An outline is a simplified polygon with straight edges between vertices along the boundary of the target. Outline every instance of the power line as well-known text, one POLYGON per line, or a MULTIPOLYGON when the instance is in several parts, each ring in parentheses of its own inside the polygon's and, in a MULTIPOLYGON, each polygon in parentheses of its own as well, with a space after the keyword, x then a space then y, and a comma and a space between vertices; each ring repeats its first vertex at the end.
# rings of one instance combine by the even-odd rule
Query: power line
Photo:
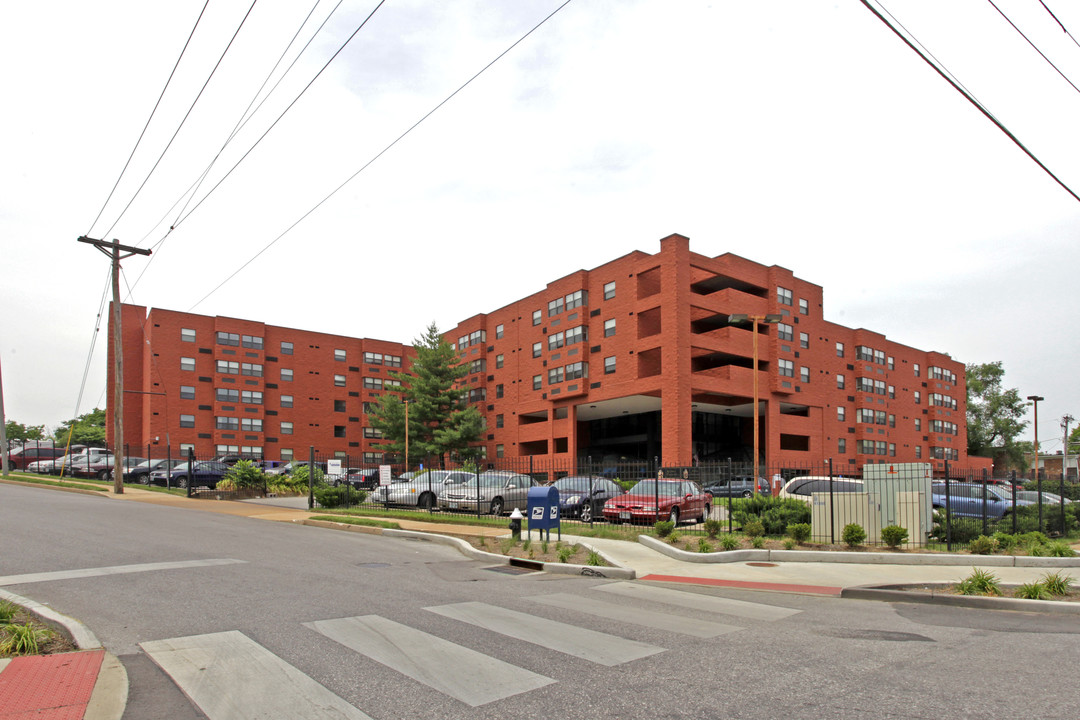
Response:
POLYGON ((189 312, 206 300, 237 275, 329 200, 372 164, 469 85, 487 70, 569 4, 572 0, 567 0, 563 3, 497 56, 418 120, 404 132, 380 151, 315 205, 306 212, 197 302, 188 309, 189 312))
POLYGON ((169 86, 199 24, 209 4, 209 0, 207 0, 200 13, 163 88, 131 152, 104 203, 86 234, 92 234, 93 227, 96 225, 116 190, 121 180, 129 166, 169 86))
POLYGON ((1043 0, 1039 0, 1039 2, 1061 28, 1066 35, 1080 48, 1080 43, 1078 43, 1075 37, 1073 37, 1057 17, 1047 6, 1043 0))
POLYGON ((933 62, 902 33, 897 30, 883 15, 866 0, 861 0, 862 4, 880 20, 910 48, 915 52, 936 72, 959 92, 988 119, 995 125, 1018 147, 1061 187, 1080 203, 1080 197, 1059 178, 1041 161, 1001 122, 983 105, 961 86, 950 78, 950 74, 939 65, 933 62))
POLYGON ((109 235, 145 186, 160 163, 190 116, 199 100, 216 73, 233 43, 248 19, 258 0, 254 0, 217 61, 215 65, 168 142, 144 179, 111 226, 106 230, 103 236, 109 235))
POLYGON ((1031 41, 995 3, 991 0, 987 0, 992 7, 1010 24, 1017 33, 1021 35, 1036 52, 1075 90, 1080 94, 1080 89, 1031 41))

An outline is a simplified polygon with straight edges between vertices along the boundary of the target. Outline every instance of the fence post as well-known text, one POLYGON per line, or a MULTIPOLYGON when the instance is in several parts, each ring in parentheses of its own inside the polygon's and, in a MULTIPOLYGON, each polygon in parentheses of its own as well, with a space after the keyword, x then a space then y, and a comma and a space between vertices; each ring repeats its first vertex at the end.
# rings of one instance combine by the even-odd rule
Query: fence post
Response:
POLYGON ((1042 478, 1044 474, 1039 472, 1038 463, 1039 458, 1038 450, 1036 447, 1035 458, 1035 472, 1037 484, 1038 512, 1038 517, 1039 523, 1038 528, 1039 532, 1043 532, 1044 530, 1043 508, 1042 497, 1042 478))
POLYGON ((828 459, 829 472, 830 518, 829 517, 830 527, 830 543, 834 545, 836 541, 835 534, 835 514, 834 475, 833 458, 828 459))
POLYGON ((987 477, 987 472, 986 468, 983 468, 982 487, 982 536, 988 536, 988 523, 987 512, 988 508, 987 477))
POLYGON ((727 494, 728 514, 728 530, 729 534, 733 532, 733 506, 731 485, 732 475, 732 460, 729 456, 727 459, 727 480, 728 490, 727 494))
POLYGON ((945 518, 946 540, 947 551, 951 552, 952 548, 952 535, 951 531, 952 527, 951 502, 949 468, 948 462, 946 459, 945 464, 945 518))
POLYGON ((659 522, 659 483, 662 476, 658 456, 654 456, 654 465, 656 469, 654 477, 655 502, 654 507, 654 522, 659 522))
POLYGON ((1013 535, 1017 534, 1017 524, 1016 501, 1016 471, 1012 469, 1011 474, 1012 502, 1013 509, 1012 516, 1012 533, 1013 535))
MULTIPOLYGON (((480 508, 480 471, 479 464, 475 465, 476 483, 476 511, 477 519, 480 519, 481 515, 480 508)), ((531 478, 532 460, 532 456, 530 456, 530 476, 531 478)))
POLYGON ((189 498, 193 496, 194 468, 195 456, 193 447, 189 447, 188 452, 187 480, 186 485, 186 493, 189 498))
POLYGON ((308 464, 309 488, 308 509, 311 510, 314 506, 313 489, 314 467, 314 459, 315 455, 313 446, 309 446, 309 460, 308 464))
POLYGON ((1063 469, 1060 477, 1059 490, 1059 502, 1060 514, 1061 530, 1062 536, 1065 536, 1067 530, 1065 518, 1065 498, 1064 491, 1065 472, 1064 461, 1063 464, 1063 469))

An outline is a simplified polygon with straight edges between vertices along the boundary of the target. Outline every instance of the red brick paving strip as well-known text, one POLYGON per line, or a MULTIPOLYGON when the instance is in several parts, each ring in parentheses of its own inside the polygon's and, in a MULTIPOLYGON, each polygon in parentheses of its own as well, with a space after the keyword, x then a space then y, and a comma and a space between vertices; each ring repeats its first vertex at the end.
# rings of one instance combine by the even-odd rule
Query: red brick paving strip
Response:
POLYGON ((104 654, 103 650, 13 658, 0 674, 0 720, 82 720, 95 685, 104 654))
POLYGON ((647 575, 637 579, 645 581, 674 582, 692 584, 759 590, 765 590, 840 596, 842 588, 838 587, 747 581, 660 575, 647 575))

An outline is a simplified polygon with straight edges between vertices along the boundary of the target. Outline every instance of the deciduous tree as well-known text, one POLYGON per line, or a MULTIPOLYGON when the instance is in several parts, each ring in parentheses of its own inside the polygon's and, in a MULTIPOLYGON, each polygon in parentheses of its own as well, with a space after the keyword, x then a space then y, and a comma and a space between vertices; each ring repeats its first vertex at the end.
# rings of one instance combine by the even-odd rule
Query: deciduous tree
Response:
POLYGON ((1003 384, 1004 370, 1000 361, 989 363, 966 365, 967 396, 967 437, 969 455, 989 457, 999 452, 1007 456, 1009 463, 1023 468, 1023 451, 1017 444, 1017 438, 1029 424, 1023 418, 1027 411, 1027 403, 1015 388, 1004 389, 1003 384))

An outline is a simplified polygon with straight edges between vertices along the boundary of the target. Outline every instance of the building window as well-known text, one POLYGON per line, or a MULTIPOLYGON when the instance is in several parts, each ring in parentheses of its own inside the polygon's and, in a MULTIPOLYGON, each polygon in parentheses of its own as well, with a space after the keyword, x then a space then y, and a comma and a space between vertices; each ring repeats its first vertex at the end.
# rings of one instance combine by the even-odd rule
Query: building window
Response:
POLYGON ((480 344, 486 341, 486 331, 482 330, 477 330, 470 333, 469 338, 469 346, 480 344))
POLYGON ((281 368, 280 373, 280 380, 284 382, 291 382, 293 379, 293 370, 288 368, 281 368))
POLYGON ((185 415, 181 414, 180 417, 180 427, 185 428, 195 428, 195 415, 185 415))
POLYGON ((346 438, 346 429, 344 425, 335 425, 333 429, 333 434, 335 438, 346 438))
POLYGON ((293 396, 289 395, 280 395, 280 407, 285 408, 293 408, 293 396))
POLYGON ((585 326, 580 326, 571 328, 566 331, 566 344, 567 346, 587 341, 587 330, 585 326))
POLYGON ((504 458, 504 444, 496 444, 496 458, 504 458))
POLYGON ((794 365, 792 361, 783 359, 778 359, 779 374, 780 376, 789 377, 794 377, 794 365))
POLYGON ((365 364, 378 365, 383 365, 383 355, 378 353, 369 352, 365 352, 363 356, 363 361, 365 364))
POLYGON ((838 449, 838 453, 842 454, 846 454, 846 438, 838 438, 837 449, 838 449))
POLYGON ((895 394, 895 386, 891 385, 888 385, 887 394, 890 399, 895 399, 896 395, 895 394))
POLYGON ((564 333, 560 332, 548 336, 548 350, 551 351, 563 347, 564 343, 564 333))
POLYGON ((263 364, 243 363, 241 367, 241 374, 249 376, 262 377, 263 373, 263 364))
POLYGON ((604 359, 604 374, 614 374, 616 371, 616 356, 609 356, 604 359))
POLYGON ((216 416, 216 428, 224 430, 235 430, 239 429, 239 422, 238 418, 226 416, 216 416))
POLYGON ((334 374, 334 385, 340 387, 344 387, 346 384, 346 375, 334 374))
POLYGON ((504 324, 499 324, 496 326, 495 339, 502 339, 504 336, 504 324))
POLYGON ((612 281, 604 285, 604 300, 609 300, 614 298, 616 293, 616 282, 612 281))
POLYGON ((807 299, 801 298, 799 300, 799 314, 804 315, 809 315, 809 304, 807 299))
POLYGON ((565 374, 566 380, 580 379, 588 377, 588 364, 583 362, 577 362, 565 366, 565 374))
POLYGON ((778 330, 778 339, 786 341, 792 341, 794 338, 793 326, 783 323, 779 323, 777 326, 778 330))
POLYGON ((486 388, 481 387, 479 388, 473 388, 469 390, 468 402, 478 402, 486 400, 486 388))
POLYGON ((920 365, 918 364, 913 364, 913 369, 915 378, 916 377, 920 377, 920 365))
POLYGON ((215 393, 217 402, 238 402, 240 397, 239 391, 235 389, 225 388, 216 388, 215 393))
POLYGON ((542 355, 542 342, 537 342, 533 344, 532 351, 532 355, 535 359, 542 355))
POLYGON ((533 378, 533 390, 540 390, 542 387, 542 375, 534 375, 533 378))
POLYGON ((497 384, 495 390, 495 398, 503 398, 504 394, 504 384, 497 384))
POLYGON ((793 304, 793 295, 791 290, 789 289, 777 286, 777 299, 780 304, 790 306, 793 304))
POLYGON ((481 359, 474 360, 470 363, 469 374, 482 373, 486 371, 486 362, 483 358, 479 358, 481 359))
POLYGON ((583 290, 579 290, 566 296, 565 301, 566 310, 569 310, 587 305, 587 293, 583 290))
POLYGON ((548 370, 548 384, 550 385, 563 382, 564 378, 564 367, 554 368, 548 370))
POLYGON ((400 356, 386 355, 384 357, 384 364, 389 367, 401 367, 402 362, 402 358, 400 356))
POLYGON ((915 391, 914 394, 914 400, 915 404, 921 404, 921 394, 919 391, 915 391))
POLYGON ((810 380, 810 369, 805 366, 800 366, 800 381, 807 384, 810 380))
POLYGON ((843 422, 846 418, 846 408, 843 406, 837 406, 837 420, 843 422))
POLYGON ((240 370, 240 364, 235 361, 216 360, 217 373, 228 374, 239 374, 240 370))
POLYGON ((840 389, 844 389, 846 384, 845 376, 842 374, 836 374, 837 388, 840 389))
POLYGON ((604 337, 610 337, 616 334, 616 319, 605 320, 604 327, 604 337))
POLYGON ((289 342, 282 341, 280 344, 280 354, 285 355, 293 355, 293 343, 289 342))
POLYGON ((252 404, 259 405, 263 404, 263 393, 260 391, 248 391, 246 390, 242 392, 242 401, 246 404, 252 404))
POLYGON ((291 422, 282 421, 280 424, 280 433, 284 435, 289 433, 289 435, 293 434, 293 423, 291 422))
POLYGON ((535 326, 540 325, 542 321, 542 310, 537 310, 533 312, 532 319, 532 325, 535 326))
POLYGON ((181 385, 180 388, 180 399, 195 399, 195 390, 194 386, 185 386, 181 385))
POLYGON ((914 420, 915 430, 917 431, 921 431, 922 427, 921 418, 915 418, 914 420))
POLYGON ((563 312, 564 306, 564 299, 560 297, 549 302, 548 305, 547 315, 550 317, 557 315, 563 312))
POLYGON ((263 428, 263 420, 258 418, 241 418, 241 429, 246 432, 262 432, 263 428))
POLYGON ((245 348, 261 350, 263 349, 263 338, 259 336, 255 336, 243 335, 241 339, 241 345, 245 348))
POLYGON ((914 455, 916 459, 921 459, 922 455, 922 448, 919 444, 914 447, 914 455))
POLYGON ((363 388, 371 390, 381 390, 383 387, 383 382, 381 378, 364 377, 363 382, 363 388))
POLYGON ((218 345, 233 346, 240 346, 240 334, 224 332, 218 331, 216 335, 218 345))
POLYGON ((889 456, 894 457, 896 456, 896 447, 895 443, 888 443, 888 452, 889 456))
POLYGON ((334 360, 340 362, 345 362, 347 357, 346 350, 342 349, 334 349, 334 360))
POLYGON ((194 343, 196 340, 196 331, 193 329, 181 328, 181 342, 190 342, 194 343))
POLYGON ((889 414, 888 417, 888 423, 889 427, 895 428, 896 424, 895 423, 895 415, 893 414, 889 414))
POLYGON ((891 356, 887 356, 887 367, 890 371, 895 369, 895 359, 891 356))
POLYGON ((180 357, 180 369, 183 371, 195 371, 195 359, 187 357, 180 357))
POLYGON ((809 348, 809 337, 808 333, 800 332, 799 338, 800 346, 801 348, 805 349, 809 348))
POLYGON ((180 447, 180 452, 183 457, 187 457, 189 453, 194 451, 194 443, 181 443, 179 447, 180 447))
POLYGON ((838 342, 836 344, 836 353, 837 357, 843 358, 845 355, 845 350, 844 343, 838 342))
POLYGON ((496 356, 496 361, 495 365, 496 369, 501 369, 504 365, 504 357, 503 353, 496 356))

